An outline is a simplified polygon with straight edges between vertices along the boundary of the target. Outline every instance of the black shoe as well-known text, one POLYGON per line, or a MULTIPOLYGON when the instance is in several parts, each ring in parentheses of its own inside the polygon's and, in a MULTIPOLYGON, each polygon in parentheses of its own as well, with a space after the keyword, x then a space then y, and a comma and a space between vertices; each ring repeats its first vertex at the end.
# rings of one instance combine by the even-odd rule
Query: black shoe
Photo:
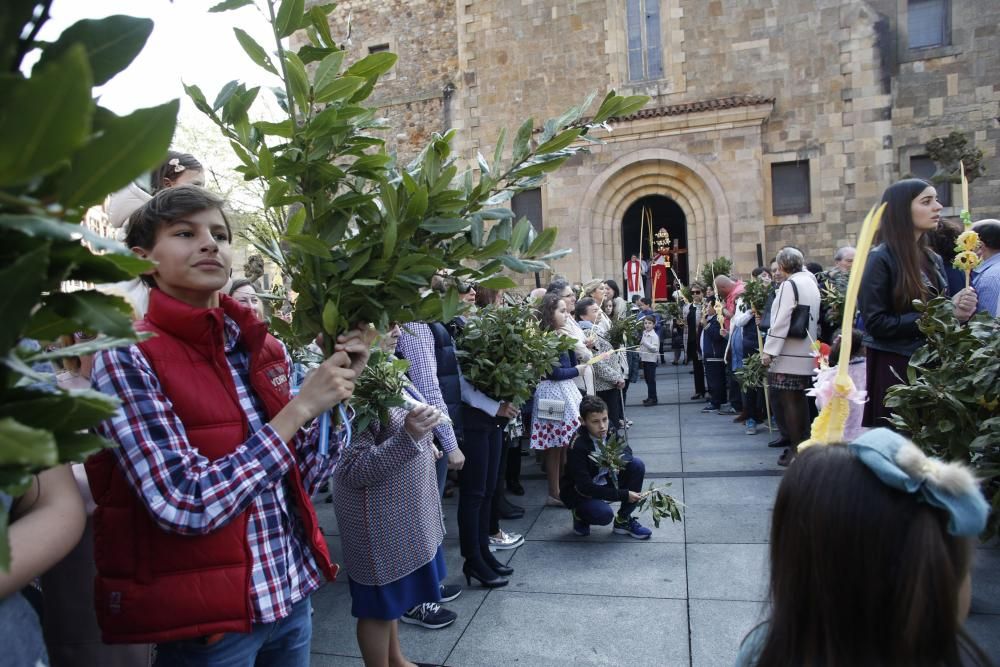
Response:
POLYGON ((501 519, 508 520, 523 518, 525 512, 524 508, 511 503, 504 498, 499 503, 498 513, 501 519))
POLYGON ((773 448, 786 448, 790 446, 790 441, 784 438, 779 438, 768 443, 768 447, 773 448))
POLYGON ((508 577, 514 573, 514 568, 503 564, 494 557, 492 553, 488 552, 482 557, 487 566, 497 574, 502 577, 508 577))
POLYGON ((778 466, 787 467, 794 460, 795 456, 791 447, 785 448, 777 461, 778 466))
POLYGON ((706 394, 702 393, 697 393, 692 396, 691 396, 690 400, 694 401, 695 400, 700 400, 704 398, 706 394))
POLYGON ((467 581, 467 585, 471 586, 471 582, 474 578, 479 584, 485 588, 497 588, 505 586, 509 583, 508 579, 497 575, 492 570, 485 566, 478 567, 467 560, 463 564, 463 573, 467 581), (484 568, 487 572, 483 573, 484 568))
POLYGON ((449 585, 441 584, 440 588, 441 594, 440 592, 441 597, 440 602, 443 603, 449 602, 454 600, 462 594, 462 587, 459 585, 449 585))
POLYGON ((405 613, 400 619, 401 622, 420 626, 431 629, 440 629, 452 624, 457 618, 457 614, 449 610, 445 609, 436 603, 425 603, 416 606, 405 613))
POLYGON ((507 481, 507 490, 514 495, 519 496, 525 496, 525 490, 522 484, 518 481, 507 481))

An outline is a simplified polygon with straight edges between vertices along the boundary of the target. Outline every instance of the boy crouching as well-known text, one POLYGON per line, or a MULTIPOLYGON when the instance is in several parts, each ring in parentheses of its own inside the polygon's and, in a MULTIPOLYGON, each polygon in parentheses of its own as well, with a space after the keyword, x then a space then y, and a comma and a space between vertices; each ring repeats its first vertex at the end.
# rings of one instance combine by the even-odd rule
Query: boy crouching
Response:
POLYGON ((634 455, 628 445, 624 449, 625 468, 617 474, 617 485, 610 471, 591 460, 590 455, 608 443, 609 435, 608 407, 601 398, 587 395, 583 398, 580 407, 582 425, 568 449, 566 468, 561 485, 561 500, 572 511, 574 532, 581 536, 588 536, 592 525, 608 525, 614 520, 613 532, 642 540, 651 538, 651 530, 642 526, 637 519, 631 516, 639 500, 645 472, 644 463, 634 455), (616 517, 609 503, 621 501, 621 505, 616 517))

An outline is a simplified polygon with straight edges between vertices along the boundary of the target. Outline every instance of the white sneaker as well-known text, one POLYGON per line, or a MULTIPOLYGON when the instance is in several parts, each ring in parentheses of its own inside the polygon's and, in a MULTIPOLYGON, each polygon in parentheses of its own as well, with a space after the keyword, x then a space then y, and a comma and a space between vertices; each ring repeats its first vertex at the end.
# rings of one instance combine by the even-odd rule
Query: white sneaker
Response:
POLYGON ((504 550, 514 549, 520 546, 524 543, 524 539, 522 535, 514 533, 509 534, 501 529, 498 536, 490 536, 489 541, 491 549, 504 550))

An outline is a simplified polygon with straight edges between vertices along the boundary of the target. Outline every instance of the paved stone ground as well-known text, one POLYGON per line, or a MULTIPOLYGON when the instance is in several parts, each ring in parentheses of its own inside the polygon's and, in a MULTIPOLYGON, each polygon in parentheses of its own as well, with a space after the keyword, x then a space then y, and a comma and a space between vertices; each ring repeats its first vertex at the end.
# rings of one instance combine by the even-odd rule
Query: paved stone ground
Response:
MULTIPOLYGON (((662 524, 649 542, 639 542, 598 527, 588 539, 574 536, 567 510, 544 507, 545 482, 532 457, 523 458, 525 497, 512 499, 527 509, 524 519, 504 523, 505 529, 526 535, 524 547, 496 554, 516 569, 508 587, 488 592, 473 586, 447 606, 459 614, 458 622, 438 632, 400 624, 403 650, 410 660, 460 667, 505 665, 548 666, 621 665, 671 667, 721 667, 731 665, 742 636, 763 617, 767 574, 767 544, 773 499, 783 471, 775 463, 779 451, 767 448, 768 432, 749 437, 727 416, 699 414, 702 402, 688 400, 693 391, 689 367, 660 366, 658 378, 659 406, 644 409, 645 387, 642 382, 628 393, 628 415, 635 423, 629 435, 633 450, 646 462, 647 480, 671 481, 673 494, 687 505, 683 524, 662 524)), ((314 595, 313 666, 362 666, 350 614, 350 597, 345 577, 314 595)), ((1000 657, 1000 544, 977 549, 972 614, 966 627, 993 658, 1000 657)), ((445 544, 450 583, 462 583, 454 499, 444 501, 448 533, 445 544)), ((331 505, 318 505, 335 561, 342 551, 331 505)))

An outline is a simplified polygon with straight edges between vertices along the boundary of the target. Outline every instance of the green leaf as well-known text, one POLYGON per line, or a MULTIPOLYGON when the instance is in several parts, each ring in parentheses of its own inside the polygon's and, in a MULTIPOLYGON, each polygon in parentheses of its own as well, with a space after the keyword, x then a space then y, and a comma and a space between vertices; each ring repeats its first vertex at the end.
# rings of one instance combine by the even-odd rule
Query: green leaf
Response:
POLYGON ((83 342, 68 346, 56 348, 50 351, 44 351, 29 355, 24 358, 25 363, 35 363, 39 361, 47 361, 78 356, 90 355, 100 351, 129 345, 139 340, 151 337, 152 333, 144 333, 138 336, 126 338, 114 338, 102 336, 90 341, 83 342))
POLYGON ((388 71, 396 63, 398 56, 393 53, 382 51, 367 56, 354 64, 347 69, 346 74, 350 76, 357 76, 370 79, 381 75, 388 71))
POLYGON ((557 228, 546 228, 540 233, 530 245, 524 254, 529 257, 535 257, 548 251, 552 246, 556 240, 557 232, 557 228))
POLYGON ((52 219, 33 215, 0 215, 0 229, 13 230, 34 238, 50 239, 55 241, 86 242, 89 247, 95 250, 103 251, 132 256, 132 252, 121 243, 101 236, 82 224, 60 222, 52 219))
POLYGON ((241 8, 253 4, 255 0, 225 0, 215 5, 209 9, 209 13, 218 13, 241 8))
POLYGON ((36 249, 20 256, 8 266, 0 270, 0 285, 4 285, 0 292, 0 313, 3 313, 3 323, 0 327, 0 353, 4 353, 13 347, 21 335, 21 326, 29 317, 33 309, 39 301, 47 273, 49 261, 48 254, 49 247, 47 243, 43 243, 36 249))
POLYGON ((315 237, 304 234, 287 234, 282 238, 294 247, 309 255, 327 259, 331 257, 329 245, 323 241, 315 237))
POLYGON ((56 435, 59 459, 60 463, 81 462, 91 455, 103 449, 117 447, 116 443, 94 434, 88 433, 77 433, 60 433, 56 435))
POLYGON ((550 140, 537 147, 535 152, 539 154, 544 154, 559 151, 567 147, 571 144, 579 137, 583 130, 579 127, 574 129, 566 130, 550 140))
POLYGON ((442 306, 442 321, 449 322, 454 319, 458 313, 459 301, 460 301, 458 292, 455 287, 451 287, 443 297, 442 306))
POLYGON ((91 97, 92 80, 84 47, 76 44, 29 78, 14 82, 0 101, 0 186, 16 185, 28 182, 62 164, 85 140, 90 129, 94 106, 91 97))
POLYGON ((513 160, 514 164, 522 162, 530 152, 530 141, 533 130, 533 120, 529 118, 519 128, 514 140, 513 147, 513 160))
POLYGON ((280 122, 257 121, 252 125, 265 135, 280 136, 284 138, 292 138, 294 134, 294 127, 290 119, 280 122))
POLYGON ((100 135, 88 143, 73 156, 70 169, 60 186, 62 202, 67 206, 87 205, 99 202, 108 194, 126 185, 136 176, 151 168, 163 160, 173 136, 179 104, 178 99, 159 106, 138 110, 123 118, 112 114, 103 122, 100 135))
POLYGON ((323 6, 314 6, 309 11, 309 18, 319 37, 324 46, 331 48, 335 48, 336 44, 331 34, 328 18, 328 10, 323 6))
POLYGON ((362 287, 378 287, 384 285, 384 281, 376 279, 369 279, 359 278, 351 281, 351 284, 362 287))
POLYGON ((25 426, 53 431, 78 431, 94 427, 102 421, 114 415, 120 403, 117 399, 100 392, 92 390, 76 390, 58 393, 51 393, 36 391, 13 392, 0 407, 0 418, 6 417, 15 418, 25 426))
POLYGON ((266 51, 247 33, 243 30, 239 28, 233 28, 234 32, 239 43, 243 49, 253 62, 263 69, 278 76, 278 72, 266 51))
POLYGON ((345 76, 336 78, 328 82, 323 88, 316 90, 315 97, 316 102, 325 103, 342 100, 351 96, 365 85, 367 80, 363 78, 354 76, 345 76))
POLYGON ((333 299, 328 299, 323 308, 322 315, 323 329, 328 334, 334 334, 338 333, 340 323, 339 316, 339 312, 336 303, 333 299))
POLYGON ((50 255, 52 271, 57 267, 63 272, 62 279, 96 283, 107 283, 128 280, 153 268, 155 264, 132 254, 110 254, 94 255, 87 247, 77 244, 62 244, 54 246, 50 255))
POLYGON ((293 52, 285 52, 285 61, 288 80, 292 95, 300 109, 308 110, 310 90, 308 76, 306 72, 304 64, 300 58, 293 52))
POLYGON ((529 235, 533 228, 530 222, 526 218, 522 218, 515 226, 512 233, 510 241, 510 247, 515 251, 520 252, 528 239, 529 235))
POLYGON ((460 218, 451 219, 441 218, 431 218, 420 223, 420 228, 426 231, 437 234, 452 234, 460 232, 469 227, 470 221, 460 218))
POLYGON ((12 418, 7 417, 0 420, 0 466, 26 466, 42 469, 52 467, 58 463, 58 457, 55 438, 52 433, 46 430, 31 428, 24 425, 12 418))
POLYGON ((282 0, 279 6, 275 22, 275 30, 280 37, 288 37, 298 29, 303 22, 304 6, 304 0, 282 0))
POLYGON ((102 332, 114 337, 130 338, 135 336, 129 306, 122 298, 91 290, 86 290, 68 293, 55 293, 48 295, 43 306, 33 315, 28 323, 26 336, 42 340, 52 340, 59 335, 68 334, 81 329, 97 332, 102 332))
POLYGON ((217 111, 223 107, 240 87, 240 82, 237 80, 232 80, 225 85, 220 91, 211 107, 213 111, 217 111))
POLYGON ((514 280, 507 276, 499 275, 477 281, 477 285, 490 289, 498 290, 503 289, 516 289, 518 286, 514 280))
POLYGON ((153 20, 122 15, 113 15, 99 19, 86 19, 79 21, 63 31, 57 40, 44 48, 35 69, 45 67, 78 44, 84 47, 95 86, 102 85, 126 68, 142 50, 153 29, 153 20))
POLYGON ((313 86, 316 91, 319 91, 332 82, 338 77, 345 55, 345 51, 336 51, 322 59, 319 65, 317 66, 313 80, 313 86))

